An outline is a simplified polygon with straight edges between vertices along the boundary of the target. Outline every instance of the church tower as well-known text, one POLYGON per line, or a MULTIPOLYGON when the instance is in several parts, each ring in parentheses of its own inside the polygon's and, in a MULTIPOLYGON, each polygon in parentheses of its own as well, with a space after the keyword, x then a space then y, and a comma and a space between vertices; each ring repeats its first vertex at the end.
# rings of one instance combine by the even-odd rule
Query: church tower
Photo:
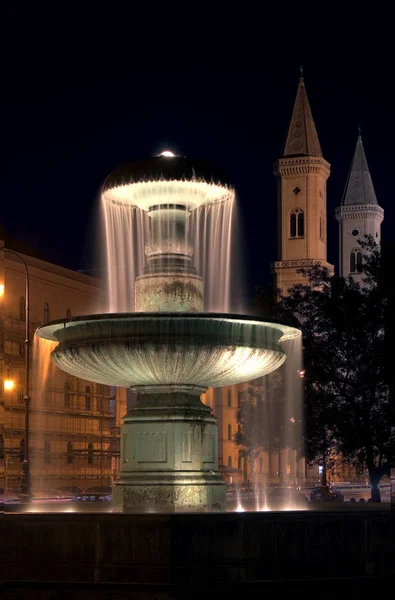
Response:
POLYGON ((378 204, 363 145, 361 133, 359 132, 356 147, 341 206, 336 208, 336 217, 339 223, 339 249, 340 275, 344 277, 351 275, 357 280, 362 278, 362 250, 357 241, 366 234, 371 235, 380 244, 380 227, 384 217, 384 211, 378 204))
POLYGON ((275 288, 280 288, 284 294, 294 285, 306 281, 302 274, 297 273, 298 269, 319 263, 333 271, 333 266, 327 263, 326 218, 326 182, 330 172, 330 165, 323 157, 315 125, 309 103, 303 77, 300 77, 295 103, 282 158, 276 162, 274 172, 278 182, 278 221, 279 259, 273 265, 275 288))

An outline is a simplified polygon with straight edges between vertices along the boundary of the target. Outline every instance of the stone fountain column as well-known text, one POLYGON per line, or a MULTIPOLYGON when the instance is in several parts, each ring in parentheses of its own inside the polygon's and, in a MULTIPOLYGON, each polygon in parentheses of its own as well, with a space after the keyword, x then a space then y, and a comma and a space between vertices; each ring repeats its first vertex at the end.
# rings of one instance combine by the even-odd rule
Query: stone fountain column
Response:
MULTIPOLYGON (((113 507, 122 511, 145 510, 157 510, 221 508, 225 506, 226 490, 222 477, 218 471, 218 439, 216 419, 209 408, 201 402, 200 397, 207 388, 188 385, 169 385, 140 386, 131 389, 137 393, 137 407, 129 409, 121 428, 121 454, 119 479, 113 487, 113 507)), ((186 206, 179 205, 161 205, 150 208, 150 240, 146 247, 147 262, 144 273, 136 279, 136 312, 203 312, 204 303, 202 278, 196 273, 191 261, 193 248, 188 236, 187 221, 190 214, 186 206)))

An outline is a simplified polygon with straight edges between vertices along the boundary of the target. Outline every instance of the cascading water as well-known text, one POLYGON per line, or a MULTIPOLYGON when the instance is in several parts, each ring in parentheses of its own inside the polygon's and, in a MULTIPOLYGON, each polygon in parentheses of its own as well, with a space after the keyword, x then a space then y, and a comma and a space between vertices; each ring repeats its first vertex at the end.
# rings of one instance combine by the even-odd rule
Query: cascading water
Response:
POLYGON ((240 267, 239 222, 237 218, 237 202, 236 197, 227 202, 200 207, 191 214, 191 229, 195 247, 194 256, 194 265, 198 273, 203 275, 205 295, 205 311, 210 312, 224 312, 233 313, 242 312, 240 305, 242 301, 241 292, 243 288, 243 273, 240 267))
MULTIPOLYGON (((32 427, 34 431, 34 446, 35 451, 32 458, 32 470, 40 472, 45 460, 45 443, 46 421, 44 411, 46 404, 46 389, 49 380, 53 380, 56 368, 50 357, 52 352, 56 346, 54 342, 34 336, 32 354, 32 371, 33 375, 32 388, 32 405, 34 408, 32 427)), ((34 484, 37 491, 45 485, 38 478, 34 478, 34 484)))
MULTIPOLYGON (((187 217, 185 231, 185 244, 189 245, 192 263, 198 273, 204 278, 204 311, 209 312, 240 312, 241 292, 243 285, 243 275, 238 267, 240 262, 239 233, 236 204, 236 198, 232 195, 228 200, 213 204, 201 205, 187 217)), ((102 212, 105 230, 107 279, 109 292, 108 305, 108 312, 130 312, 135 310, 135 280, 144 270, 146 262, 145 247, 150 238, 150 224, 147 212, 137 207, 108 202, 103 194, 102 201, 102 212)), ((156 233, 162 249, 172 227, 168 219, 167 227, 161 222, 161 229, 156 233)), ((185 195, 196 195, 196 189, 185 187, 185 195)))
POLYGON ((235 486, 238 505, 243 506, 242 498, 246 496, 250 504, 253 499, 256 510, 267 510, 269 500, 268 493, 272 485, 283 487, 284 492, 289 487, 289 497, 284 496, 284 503, 292 509, 293 489, 303 484, 305 477, 303 443, 303 416, 302 412, 303 392, 302 377, 302 342, 301 337, 284 340, 283 345, 288 359, 279 369, 248 384, 248 388, 242 395, 240 414, 240 430, 242 434, 239 449, 240 455, 249 462, 249 484, 248 492, 244 493, 245 483, 239 483, 235 486))

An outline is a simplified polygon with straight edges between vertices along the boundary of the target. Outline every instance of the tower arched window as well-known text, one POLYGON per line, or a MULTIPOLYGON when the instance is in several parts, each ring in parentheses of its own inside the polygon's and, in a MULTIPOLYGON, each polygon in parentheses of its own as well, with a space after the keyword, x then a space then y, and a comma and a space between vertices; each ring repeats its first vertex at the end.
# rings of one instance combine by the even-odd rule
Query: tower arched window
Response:
POLYGON ((362 254, 361 252, 357 252, 356 261, 356 268, 357 272, 362 272, 362 254))
POLYGON ((93 463, 93 459, 94 453, 93 444, 91 441, 88 445, 88 450, 87 461, 89 465, 92 465, 93 463))
POLYGON ((44 463, 46 464, 50 464, 50 444, 49 440, 45 440, 44 445, 44 463))
POLYGON ((25 321, 26 319, 26 307, 25 298, 26 297, 22 296, 20 298, 19 310, 20 308, 20 320, 25 321))
POLYGON ((362 271, 363 263, 362 252, 357 249, 353 249, 351 252, 350 257, 350 273, 361 273, 362 271))
POLYGON ((231 407, 232 403, 231 405, 231 393, 230 389, 227 393, 227 401, 228 407, 231 407))
POLYGON ((290 236, 291 238, 295 238, 296 236, 296 215, 295 213, 291 213, 290 218, 290 236))
POLYGON ((302 209, 296 208, 291 212, 290 217, 290 238, 304 238, 304 213, 302 209))
POLYGON ((91 388, 90 386, 86 386, 85 391, 85 410, 88 411, 92 410, 92 401, 91 388))
POLYGON ((228 467, 232 467, 232 457, 230 456, 228 456, 228 467))
POLYGON ((356 256, 355 252, 351 252, 350 257, 350 272, 353 273, 355 272, 356 262, 356 256))
POLYGON ((324 220, 322 216, 320 218, 320 224, 319 222, 320 230, 319 234, 320 236, 320 240, 323 241, 324 241, 324 220))
POLYGON ((44 324, 47 324, 49 321, 49 306, 47 302, 45 302, 44 305, 44 324))
POLYGON ((67 442, 67 464, 73 464, 73 445, 71 442, 67 442))
POLYGON ((303 237, 304 235, 304 215, 303 211, 299 211, 297 215, 297 233, 298 237, 303 237))
POLYGON ((229 424, 227 429, 228 441, 231 441, 232 437, 232 431, 231 424, 229 424))
POLYGON ((64 385, 64 406, 66 407, 70 407, 71 405, 71 383, 67 381, 66 381, 64 385))

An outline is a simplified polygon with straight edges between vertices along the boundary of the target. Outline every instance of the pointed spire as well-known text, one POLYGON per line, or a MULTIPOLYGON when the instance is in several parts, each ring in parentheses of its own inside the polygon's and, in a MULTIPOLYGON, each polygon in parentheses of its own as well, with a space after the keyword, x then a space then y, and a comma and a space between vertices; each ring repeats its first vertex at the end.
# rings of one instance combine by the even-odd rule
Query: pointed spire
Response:
POLYGON ((292 116, 289 128, 283 155, 284 157, 295 156, 315 156, 322 157, 322 153, 306 91, 304 83, 303 68, 301 65, 299 84, 292 116))
POLYGON ((358 135, 356 147, 343 198, 342 205, 374 204, 378 204, 364 149, 362 139, 361 128, 359 125, 358 130, 358 135))

